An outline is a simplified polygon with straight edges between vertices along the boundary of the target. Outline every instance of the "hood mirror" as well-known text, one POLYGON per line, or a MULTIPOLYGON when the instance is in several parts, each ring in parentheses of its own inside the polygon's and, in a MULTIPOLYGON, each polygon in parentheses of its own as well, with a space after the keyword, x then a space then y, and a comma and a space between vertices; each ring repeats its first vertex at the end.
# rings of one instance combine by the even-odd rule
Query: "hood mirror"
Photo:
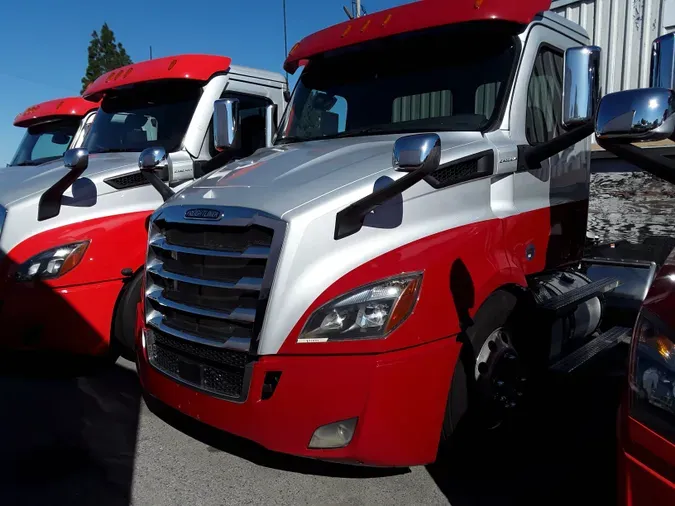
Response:
POLYGON ((394 145, 392 159, 393 166, 396 170, 409 172, 419 170, 426 175, 430 174, 436 170, 440 164, 441 146, 440 139, 437 134, 429 133, 405 136, 397 139, 394 145))
POLYGON ((609 94, 602 98, 598 109, 595 127, 596 137, 601 141, 609 141, 627 143, 662 140, 669 138, 675 130, 675 94, 671 89, 657 88, 642 88, 644 89, 627 90, 609 94))
POLYGON ((172 197, 175 193, 171 188, 162 181, 156 172, 159 169, 167 168, 169 164, 167 153, 163 147, 151 147, 143 150, 139 156, 138 167, 145 179, 155 188, 165 201, 172 197))
POLYGON ((235 98, 218 99, 214 103, 213 126, 214 145, 217 151, 223 151, 231 148, 238 149, 240 142, 240 137, 238 134, 240 120, 239 115, 239 100, 235 98))
POLYGON ((75 148, 73 149, 69 149, 65 151, 63 160, 64 166, 72 171, 76 171, 81 172, 85 170, 88 166, 88 153, 87 149, 81 148, 75 148))
POLYGON ((56 182, 41 195, 38 206, 38 221, 43 221, 58 216, 60 213, 61 203, 64 192, 77 180, 88 167, 88 153, 87 149, 81 148, 73 148, 65 151, 63 158, 63 164, 69 171, 60 179, 56 182))
POLYGON ((141 171, 154 171, 168 166, 168 161, 166 152, 163 147, 151 147, 143 150, 140 155, 138 164, 141 171))
POLYGON ((600 48, 596 46, 584 46, 580 47, 569 48, 565 51, 563 83, 563 115, 562 122, 565 129, 569 130, 592 122, 599 97, 599 78, 600 48))

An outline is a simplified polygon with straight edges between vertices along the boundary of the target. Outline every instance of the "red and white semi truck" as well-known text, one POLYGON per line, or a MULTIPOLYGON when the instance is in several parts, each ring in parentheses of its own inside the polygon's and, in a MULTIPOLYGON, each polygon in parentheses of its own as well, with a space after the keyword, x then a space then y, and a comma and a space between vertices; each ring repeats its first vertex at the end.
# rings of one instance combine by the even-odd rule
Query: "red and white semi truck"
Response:
POLYGON ((80 148, 94 119, 99 103, 86 100, 81 97, 67 97, 34 104, 15 117, 13 124, 18 127, 25 128, 26 132, 8 166, 31 166, 50 162, 62 157, 67 149, 80 148))
MULTIPOLYGON (((137 354, 139 375, 147 400, 278 451, 313 458, 382 466, 424 465, 436 459, 438 449, 465 419, 490 426, 498 423, 520 402, 528 377, 575 370, 603 351, 630 340, 630 327, 658 265, 647 259, 584 259, 590 176, 590 137, 599 94, 597 77, 600 52, 580 26, 548 11, 549 1, 522 2, 459 0, 452 3, 430 0, 407 4, 335 25, 306 37, 292 48, 284 67, 291 73, 304 66, 272 146, 229 164, 174 193, 164 191, 165 203, 150 219, 144 294, 138 313, 137 354)), ((215 113, 214 144, 226 149, 239 122, 235 104, 215 113)), ((162 151, 142 155, 141 168, 150 177, 162 151)))
POLYGON ((234 65, 229 57, 187 54, 150 60, 119 68, 100 77, 88 87, 83 96, 90 108, 100 106, 83 146, 67 151, 62 161, 45 166, 0 172, 0 346, 15 349, 55 350, 114 357, 120 349, 133 348, 136 307, 145 256, 146 220, 163 200, 138 171, 138 154, 147 147, 163 146, 168 154, 160 177, 175 188, 229 162, 270 144, 277 113, 283 111, 287 86, 285 78, 277 73, 234 65), (237 98, 242 121, 238 149, 218 150, 212 144, 213 110, 228 106, 233 98, 237 98))

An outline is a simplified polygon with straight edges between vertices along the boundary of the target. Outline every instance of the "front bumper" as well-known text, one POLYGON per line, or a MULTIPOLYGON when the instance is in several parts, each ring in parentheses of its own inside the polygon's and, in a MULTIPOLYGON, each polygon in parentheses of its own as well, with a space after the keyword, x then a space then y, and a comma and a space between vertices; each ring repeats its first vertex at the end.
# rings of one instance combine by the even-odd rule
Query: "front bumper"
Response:
POLYGON ((435 461, 452 372, 459 353, 459 345, 453 337, 428 344, 394 352, 370 355, 328 356, 263 356, 254 364, 246 401, 238 403, 216 398, 170 379, 148 363, 145 349, 139 345, 138 364, 139 376, 146 395, 186 415, 224 431, 256 442, 270 450, 305 457, 377 466, 405 466, 426 464, 435 461), (355 433, 347 447, 336 449, 309 449, 308 445, 315 430, 322 425, 358 417, 355 433), (267 372, 282 372, 278 384, 271 398, 262 400, 263 381, 267 372))
POLYGON ((55 288, 39 282, 21 283, 9 283, 3 287, 0 297, 0 347, 16 350, 57 350, 75 354, 96 355, 105 354, 109 347, 113 310, 123 284, 120 280, 55 288))

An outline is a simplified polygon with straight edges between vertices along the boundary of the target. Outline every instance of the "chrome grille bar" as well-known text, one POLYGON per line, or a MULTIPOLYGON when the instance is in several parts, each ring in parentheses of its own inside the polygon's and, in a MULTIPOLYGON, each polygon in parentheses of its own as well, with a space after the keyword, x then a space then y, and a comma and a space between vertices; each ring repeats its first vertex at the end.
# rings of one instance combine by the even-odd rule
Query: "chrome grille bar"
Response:
POLYGON ((260 291, 262 286, 263 278, 252 278, 246 277, 239 279, 236 283, 201 278, 197 278, 167 271, 161 261, 157 260, 146 267, 147 272, 155 275, 164 279, 198 285, 224 289, 233 289, 255 291, 260 291))
POLYGON ((248 351, 251 342, 250 338, 228 337, 221 341, 214 339, 200 337, 192 334, 169 326, 164 323, 164 317, 158 313, 147 319, 147 324, 157 330, 181 339, 217 348, 229 349, 239 351, 248 351))
POLYGON ((234 258, 267 259, 270 253, 270 247, 254 246, 247 247, 245 251, 241 252, 198 248, 178 245, 168 243, 163 236, 157 235, 150 240, 150 247, 157 248, 166 251, 180 253, 195 255, 206 255, 215 257, 234 258))
POLYGON ((200 316, 205 317, 223 320, 230 320, 248 323, 253 323, 255 320, 256 310, 252 308, 239 307, 230 312, 208 309, 192 305, 183 304, 169 299, 162 295, 163 289, 156 285, 154 285, 146 291, 146 297, 160 306, 200 316))

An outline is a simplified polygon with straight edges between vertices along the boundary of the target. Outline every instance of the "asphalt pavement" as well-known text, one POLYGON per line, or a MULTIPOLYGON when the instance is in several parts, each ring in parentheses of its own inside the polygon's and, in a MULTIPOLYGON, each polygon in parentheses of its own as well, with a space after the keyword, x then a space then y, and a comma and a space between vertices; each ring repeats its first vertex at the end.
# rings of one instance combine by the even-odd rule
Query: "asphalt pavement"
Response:
POLYGON ((620 379, 608 381, 591 378, 573 386, 547 385, 529 411, 514 426, 501 429, 478 442, 458 436, 455 451, 442 464, 406 469, 376 469, 329 464, 271 453, 254 444, 218 432, 174 415, 155 416, 142 400, 133 363, 121 360, 115 365, 76 362, 48 355, 44 357, 3 357, 0 366, 0 504, 5 505, 215 505, 276 504, 349 505, 421 505, 450 504, 454 506, 525 504, 586 504, 614 504, 614 417, 620 379))

